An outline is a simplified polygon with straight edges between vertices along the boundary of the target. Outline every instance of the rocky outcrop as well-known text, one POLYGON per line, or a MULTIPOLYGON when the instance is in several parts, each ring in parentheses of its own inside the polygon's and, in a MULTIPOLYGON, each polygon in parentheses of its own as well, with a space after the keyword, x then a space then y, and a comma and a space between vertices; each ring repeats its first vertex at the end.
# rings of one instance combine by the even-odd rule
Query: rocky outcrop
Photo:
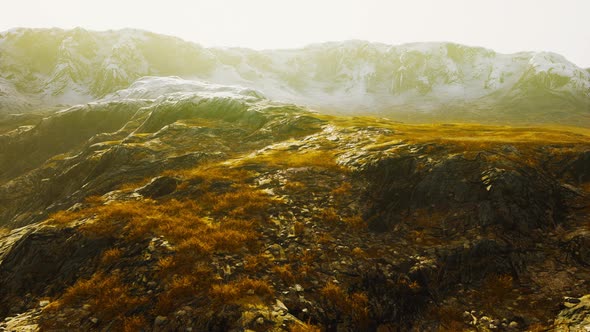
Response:
MULTIPOLYGON (((419 152, 402 152, 397 156, 382 160, 363 171, 371 185, 366 192, 367 200, 367 215, 373 229, 380 230, 392 228, 404 218, 408 218, 410 213, 417 210, 425 210, 431 213, 445 214, 451 211, 466 211, 460 218, 447 217, 448 232, 464 231, 475 227, 500 225, 507 231, 516 231, 524 234, 535 228, 553 227, 563 221, 564 201, 569 193, 554 178, 537 170, 505 158, 490 162, 490 154, 483 152, 474 158, 468 158, 460 154, 447 157, 445 150, 431 151, 427 153, 419 152), (431 162, 426 160, 427 155, 431 160, 436 155, 440 156, 431 162)), ((408 148, 421 151, 429 147, 423 146, 408 148)))
POLYGON ((83 237, 73 229, 67 229, 45 226, 29 226, 14 231, 0 238, 0 298, 3 304, 0 308, 0 315, 6 316, 22 312, 24 308, 37 305, 40 297, 51 296, 63 292, 65 288, 73 284, 78 278, 89 275, 92 262, 111 242, 107 239, 92 239, 83 237))

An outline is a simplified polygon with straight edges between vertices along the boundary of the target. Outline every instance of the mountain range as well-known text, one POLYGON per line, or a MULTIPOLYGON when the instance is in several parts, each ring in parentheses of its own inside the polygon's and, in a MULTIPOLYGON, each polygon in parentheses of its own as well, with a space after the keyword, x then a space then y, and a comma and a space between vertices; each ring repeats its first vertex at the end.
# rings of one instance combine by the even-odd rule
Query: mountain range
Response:
POLYGON ((512 54, 500 54, 488 49, 449 43, 415 43, 395 46, 354 40, 310 45, 300 49, 258 51, 244 48, 208 48, 173 37, 132 29, 98 32, 78 28, 71 30, 49 29, 14 29, 0 34, 0 113, 12 113, 58 106, 69 106, 104 98, 137 82, 144 89, 151 89, 148 77, 177 77, 190 81, 239 86, 256 90, 269 99, 303 105, 320 111, 344 114, 370 114, 390 117, 402 121, 470 121, 504 123, 560 123, 586 126, 590 124, 590 71, 577 66, 558 54, 546 52, 524 52, 512 54))
POLYGON ((588 124, 588 72, 551 53, 497 54, 488 50, 444 43, 391 46, 356 41, 315 45, 297 50, 269 51, 206 48, 174 38, 135 30, 103 32, 15 29, 0 35, 0 331, 155 331, 263 331, 286 332, 355 331, 586 331, 590 317, 590 135, 588 124))

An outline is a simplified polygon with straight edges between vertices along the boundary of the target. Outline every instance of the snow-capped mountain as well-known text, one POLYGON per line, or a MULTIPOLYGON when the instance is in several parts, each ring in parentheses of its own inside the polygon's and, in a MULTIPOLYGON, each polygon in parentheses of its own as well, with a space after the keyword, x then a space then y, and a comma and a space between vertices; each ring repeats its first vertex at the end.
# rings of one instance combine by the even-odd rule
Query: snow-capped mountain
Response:
POLYGON ((52 29, 48 30, 14 29, 0 34, 0 112, 13 112, 29 108, 60 104, 78 104, 109 96, 127 97, 130 90, 118 92, 133 85, 132 90, 142 89, 150 96, 165 90, 203 88, 204 82, 238 86, 259 91, 269 99, 300 104, 321 110, 337 112, 385 114, 405 119, 420 116, 454 120, 534 119, 542 122, 585 123, 590 125, 590 71, 577 66, 558 54, 525 52, 513 54, 500 54, 488 49, 448 43, 419 43, 394 46, 360 41, 333 42, 311 45, 302 49, 257 51, 238 48, 206 48, 177 38, 136 30, 93 32, 81 29, 67 30, 52 29), (180 83, 174 79, 156 78, 159 76, 178 76, 186 80, 196 80, 202 83, 180 83), (145 76, 153 76, 135 82, 145 76))

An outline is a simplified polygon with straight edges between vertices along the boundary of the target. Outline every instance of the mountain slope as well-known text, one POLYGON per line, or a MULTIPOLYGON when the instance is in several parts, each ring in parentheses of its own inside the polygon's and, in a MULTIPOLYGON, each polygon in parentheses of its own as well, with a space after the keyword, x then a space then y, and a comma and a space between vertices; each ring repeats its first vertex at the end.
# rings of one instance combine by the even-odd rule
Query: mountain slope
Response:
POLYGON ((332 112, 383 114, 406 120, 428 120, 505 122, 509 121, 577 124, 588 125, 590 105, 590 73, 556 54, 526 52, 514 54, 499 54, 491 50, 448 43, 424 43, 393 46, 359 41, 353 41, 312 45, 302 49, 257 51, 245 49, 208 49, 176 38, 135 30, 92 32, 81 29, 69 30, 44 30, 16 29, 0 34, 0 74, 18 90, 0 97, 1 112, 14 112, 35 105, 73 104, 93 100, 127 87, 143 76, 177 76, 255 89, 274 100, 296 103, 332 112), (21 95, 33 96, 30 100, 22 99, 21 95))
MULTIPOLYGON (((354 117, 319 114, 294 105, 271 101, 255 90, 187 81, 177 78, 149 77, 104 99, 51 114, 35 125, 13 128, 0 136, 0 227, 0 330, 169 331, 177 330, 210 331, 247 330, 261 331, 374 330, 529 330, 550 328, 564 303, 575 304, 579 296, 590 293, 589 217, 590 213, 590 160, 588 130, 472 125, 411 125, 373 117, 354 117)), ((556 319, 556 326, 578 326, 561 316, 556 319)))

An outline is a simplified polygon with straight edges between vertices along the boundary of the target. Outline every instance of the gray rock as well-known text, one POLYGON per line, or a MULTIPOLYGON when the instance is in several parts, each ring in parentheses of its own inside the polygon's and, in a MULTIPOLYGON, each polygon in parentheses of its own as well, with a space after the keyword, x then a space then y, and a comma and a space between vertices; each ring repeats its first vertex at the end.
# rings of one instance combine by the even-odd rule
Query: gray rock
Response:
POLYGON ((135 191, 145 197, 156 198, 167 195, 175 191, 181 180, 176 178, 167 176, 160 176, 152 179, 149 183, 135 191))
POLYGON ((167 317, 163 316, 157 316, 154 321, 154 325, 156 326, 160 326, 165 324, 167 321, 168 320, 167 317))

